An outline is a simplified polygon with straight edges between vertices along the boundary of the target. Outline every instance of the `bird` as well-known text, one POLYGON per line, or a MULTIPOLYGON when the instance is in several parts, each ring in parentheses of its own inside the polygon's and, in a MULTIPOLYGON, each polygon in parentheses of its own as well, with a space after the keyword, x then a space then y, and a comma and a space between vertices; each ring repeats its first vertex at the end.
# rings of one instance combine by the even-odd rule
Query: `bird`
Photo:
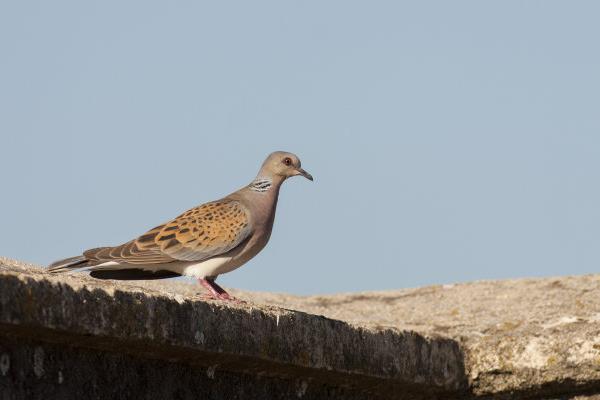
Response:
POLYGON ((151 229, 134 239, 117 246, 95 248, 84 251, 81 255, 56 261, 48 266, 48 272, 59 273, 70 271, 89 271, 92 278, 123 280, 150 280, 186 276, 194 277, 206 290, 206 298, 227 301, 238 301, 215 282, 219 275, 235 270, 257 255, 267 244, 271 236, 280 189, 283 182, 292 176, 302 176, 313 182, 313 176, 302 168, 300 159, 293 153, 277 151, 270 154, 263 163, 255 179, 246 186, 220 199, 202 204, 186 211, 172 220, 151 229))

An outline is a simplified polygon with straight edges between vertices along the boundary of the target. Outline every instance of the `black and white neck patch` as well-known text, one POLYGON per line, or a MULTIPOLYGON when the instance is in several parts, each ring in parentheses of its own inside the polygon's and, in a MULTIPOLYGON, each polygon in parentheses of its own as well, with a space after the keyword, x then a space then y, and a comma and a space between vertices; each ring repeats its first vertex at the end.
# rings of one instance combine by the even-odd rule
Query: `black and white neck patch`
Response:
POLYGON ((265 192, 269 190, 272 186, 272 180, 267 178, 256 178, 249 186, 250 190, 260 192, 265 192))

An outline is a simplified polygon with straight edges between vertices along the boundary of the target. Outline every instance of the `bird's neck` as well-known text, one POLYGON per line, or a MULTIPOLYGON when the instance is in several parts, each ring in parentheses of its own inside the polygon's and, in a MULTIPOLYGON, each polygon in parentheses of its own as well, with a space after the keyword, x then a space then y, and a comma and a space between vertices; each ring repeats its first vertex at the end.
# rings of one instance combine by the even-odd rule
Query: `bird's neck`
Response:
POLYGON ((248 186, 248 190, 259 193, 267 193, 271 192, 278 193, 281 185, 284 179, 278 176, 268 176, 259 174, 248 186))
POLYGON ((257 225, 263 226, 268 232, 267 239, 273 224, 281 185, 284 180, 283 178, 259 174, 247 187, 247 197, 250 201, 250 205, 254 210, 254 215, 257 225))

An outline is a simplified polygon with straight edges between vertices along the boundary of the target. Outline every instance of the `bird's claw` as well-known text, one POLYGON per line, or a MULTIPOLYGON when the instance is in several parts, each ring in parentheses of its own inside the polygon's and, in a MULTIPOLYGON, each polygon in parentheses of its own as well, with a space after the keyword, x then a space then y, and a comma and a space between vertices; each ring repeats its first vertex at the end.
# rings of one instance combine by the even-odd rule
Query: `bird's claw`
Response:
POLYGON ((206 294, 200 295, 200 298, 204 300, 212 300, 233 302, 239 304, 246 304, 246 301, 242 300, 230 295, 227 293, 221 293, 217 295, 210 294, 206 294))

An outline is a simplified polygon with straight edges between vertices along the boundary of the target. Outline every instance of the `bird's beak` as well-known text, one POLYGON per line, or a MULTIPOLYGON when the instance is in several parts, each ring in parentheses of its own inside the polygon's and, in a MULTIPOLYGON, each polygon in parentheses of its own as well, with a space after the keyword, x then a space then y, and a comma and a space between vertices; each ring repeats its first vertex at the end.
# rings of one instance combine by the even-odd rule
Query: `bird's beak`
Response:
POLYGON ((303 169, 302 168, 298 168, 297 170, 298 174, 296 175, 301 175, 307 179, 311 181, 313 181, 313 176, 303 169))

